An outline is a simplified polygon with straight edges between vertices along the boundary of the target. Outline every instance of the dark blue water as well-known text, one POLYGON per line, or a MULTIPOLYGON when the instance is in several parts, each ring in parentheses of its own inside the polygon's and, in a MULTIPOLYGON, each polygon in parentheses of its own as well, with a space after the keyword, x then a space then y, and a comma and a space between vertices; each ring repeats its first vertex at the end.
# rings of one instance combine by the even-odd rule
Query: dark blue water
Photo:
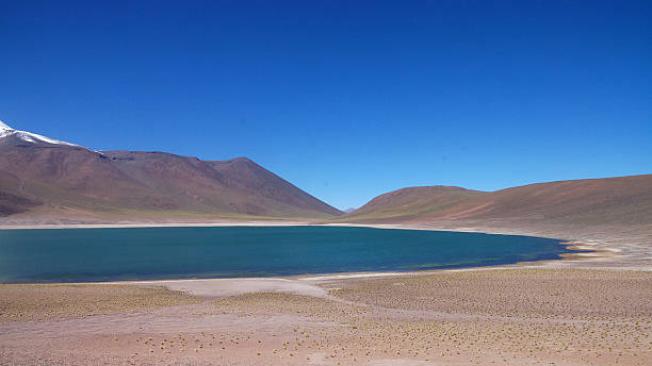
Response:
POLYGON ((217 228, 141 228, 119 229, 0 230, 0 282, 49 282, 228 277, 285 275, 369 271, 405 271, 494 265, 557 258, 561 253, 568 252, 558 240, 532 237, 470 233, 339 227, 221 227, 217 228))

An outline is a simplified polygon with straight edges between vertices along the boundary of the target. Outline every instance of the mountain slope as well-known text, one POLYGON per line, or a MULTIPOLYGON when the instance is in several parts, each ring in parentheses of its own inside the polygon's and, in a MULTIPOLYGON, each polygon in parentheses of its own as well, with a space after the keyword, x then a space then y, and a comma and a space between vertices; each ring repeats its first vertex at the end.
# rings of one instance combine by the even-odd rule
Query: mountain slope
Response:
POLYGON ((379 196, 351 214, 344 216, 342 220, 357 222, 426 222, 475 220, 488 221, 492 220, 570 224, 581 225, 616 224, 636 225, 641 224, 652 224, 652 175, 579 180, 535 184, 517 187, 491 192, 470 191, 453 187, 422 187, 405 189, 379 196))
POLYGON ((469 190, 460 187, 440 186, 431 186, 429 187, 414 187, 406 188, 384 194, 373 199, 363 206, 347 215, 346 218, 385 219, 383 220, 394 219, 406 220, 409 217, 416 217, 434 214, 456 207, 459 203, 474 198, 481 196, 484 192, 469 190))
POLYGON ((79 146, 23 131, 16 131, 1 123, 0 138, 0 216, 43 217, 53 220, 84 221, 108 221, 138 219, 244 218, 248 217, 289 218, 324 218, 340 214, 338 210, 315 198, 248 159, 242 158, 224 161, 203 161, 196 158, 158 152, 130 152, 122 151, 96 152, 79 146))

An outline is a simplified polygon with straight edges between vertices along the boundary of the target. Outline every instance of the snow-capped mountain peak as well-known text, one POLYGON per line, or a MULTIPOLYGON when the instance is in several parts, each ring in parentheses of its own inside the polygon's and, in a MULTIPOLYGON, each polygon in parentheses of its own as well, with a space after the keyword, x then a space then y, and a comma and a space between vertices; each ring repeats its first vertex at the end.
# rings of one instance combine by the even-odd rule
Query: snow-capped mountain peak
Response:
POLYGON ((12 130, 12 128, 10 127, 5 123, 1 120, 0 121, 0 132, 4 132, 6 130, 12 130))
POLYGON ((12 128, 1 120, 0 121, 0 140, 7 137, 12 136, 16 137, 23 141, 31 143, 45 143, 53 145, 78 146, 74 144, 58 140, 52 139, 48 137, 33 133, 25 131, 16 130, 12 128))

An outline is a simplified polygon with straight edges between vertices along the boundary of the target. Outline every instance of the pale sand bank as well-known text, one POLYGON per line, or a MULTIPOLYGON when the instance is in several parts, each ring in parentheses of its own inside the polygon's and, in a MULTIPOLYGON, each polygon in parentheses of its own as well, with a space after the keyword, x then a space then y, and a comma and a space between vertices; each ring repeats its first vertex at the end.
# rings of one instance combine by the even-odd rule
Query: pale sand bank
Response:
MULTIPOLYGON (((241 295, 249 293, 257 293, 266 292, 270 293, 277 292, 299 295, 325 298, 329 294, 326 290, 322 288, 304 281, 279 278, 239 278, 237 279, 203 279, 181 280, 143 281, 131 281, 126 283, 137 285, 152 285, 161 286, 173 291, 180 291, 191 295, 205 297, 228 297, 241 295)), ((117 282, 113 284, 118 284, 121 282, 117 282)))
POLYGON ((45 229, 43 230, 56 229, 91 229, 114 228, 146 228, 169 227, 173 228, 177 227, 181 228, 186 227, 228 227, 249 226, 253 227, 276 226, 308 226, 314 224, 308 221, 292 221, 288 220, 274 221, 219 221, 197 222, 138 222, 83 224, 32 224, 12 223, 0 225, 0 230, 23 230, 27 229, 34 230, 45 229))
POLYGON ((95 365, 100 364, 149 365, 167 364, 178 365, 464 365, 649 365, 652 361, 652 273, 643 271, 523 269, 493 269, 456 271, 371 278, 338 278, 274 280, 235 280, 167 281, 169 288, 184 288, 196 296, 184 295, 145 283, 137 285, 0 285, 0 365, 95 365), (282 290, 293 291, 298 284, 308 284, 313 295, 277 292, 282 290), (259 291, 240 294, 232 288, 250 281, 250 290, 259 291), (141 300, 152 297, 152 304, 141 300))

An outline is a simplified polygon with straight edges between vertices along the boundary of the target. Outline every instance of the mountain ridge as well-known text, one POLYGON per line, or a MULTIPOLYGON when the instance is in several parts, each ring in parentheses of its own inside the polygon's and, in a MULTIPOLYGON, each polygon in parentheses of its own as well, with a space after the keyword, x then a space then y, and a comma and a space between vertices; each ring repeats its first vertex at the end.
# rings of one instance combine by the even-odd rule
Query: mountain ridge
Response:
POLYGON ((189 217, 222 218, 234 217, 245 218, 323 218, 341 214, 340 211, 307 193, 248 158, 240 157, 227 160, 205 160, 163 152, 117 151, 95 151, 76 145, 24 131, 14 130, 3 123, 3 133, 0 139, 0 215, 5 217, 17 215, 43 216, 53 220, 60 219, 86 221, 128 219, 132 216, 169 219, 189 217))
POLYGON ((421 187, 410 187, 379 195, 357 210, 340 218, 354 222, 361 221, 374 222, 393 221, 412 222, 470 220, 518 220, 534 222, 561 222, 568 219, 572 222, 590 224, 611 223, 652 224, 652 174, 619 177, 582 179, 536 183, 502 189, 490 192, 468 190, 461 187, 429 186, 421 187))
POLYGON ((377 196, 354 211, 344 213, 307 193, 245 156, 224 160, 207 160, 165 152, 112 150, 98 152, 73 144, 25 131, 15 130, 0 121, 0 219, 0 223, 36 220, 51 222, 114 222, 138 220, 151 221, 203 220, 295 219, 315 222, 417 224, 468 226, 491 223, 507 227, 539 225, 570 225, 592 227, 609 224, 628 225, 652 225, 652 175, 646 174, 621 177, 582 179, 535 183, 488 192, 453 186, 420 186, 403 188, 377 196))

